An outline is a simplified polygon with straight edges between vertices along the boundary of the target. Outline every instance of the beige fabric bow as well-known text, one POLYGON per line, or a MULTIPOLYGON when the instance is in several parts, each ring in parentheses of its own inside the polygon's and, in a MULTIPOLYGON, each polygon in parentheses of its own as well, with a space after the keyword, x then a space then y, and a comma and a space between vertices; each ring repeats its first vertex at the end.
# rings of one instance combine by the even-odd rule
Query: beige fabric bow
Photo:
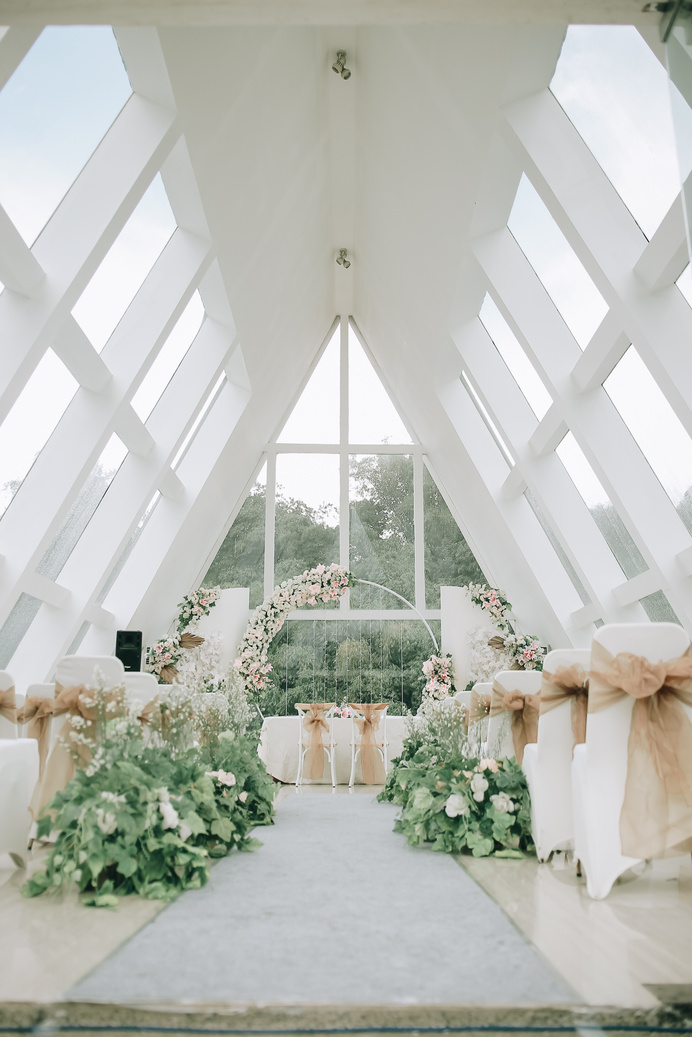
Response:
POLYGON ((367 704, 349 703, 350 708, 361 716, 353 717, 360 733, 360 752, 361 768, 363 783, 368 785, 383 784, 385 780, 384 767, 377 747, 376 734, 379 727, 383 711, 390 703, 373 703, 367 704))
POLYGON ((625 794, 620 819, 621 846, 624 855, 640 859, 651 859, 671 849, 684 854, 692 851, 692 724, 683 706, 692 706, 692 656, 689 651, 680 658, 652 663, 643 657, 622 652, 614 657, 596 641, 592 653, 588 711, 593 713, 608 707, 628 695, 634 698, 627 750, 628 756, 625 794))
MULTIPOLYGON (((44 771, 35 788, 29 808, 34 820, 38 820, 43 808, 51 801, 55 794, 65 788, 75 774, 75 761, 64 742, 68 743, 72 751, 76 753, 85 765, 91 761, 91 750, 73 737, 79 729, 72 724, 73 719, 79 717, 92 722, 98 717, 94 706, 86 701, 93 693, 83 685, 72 686, 65 688, 57 681, 55 687, 55 697, 52 703, 52 716, 57 717, 67 715, 45 765, 44 771)), ((109 711, 109 717, 114 718, 123 713, 124 707, 122 692, 113 690, 106 699, 107 704, 115 703, 115 709, 109 711)))
POLYGON ((589 684, 588 675, 579 662, 568 666, 559 667, 554 674, 543 669, 540 697, 540 714, 546 713, 569 700, 570 704, 573 739, 573 746, 585 742, 589 684))
POLYGON ((511 733, 517 763, 522 764, 526 744, 537 741, 538 724, 540 705, 540 694, 525 695, 517 689, 509 691, 495 679, 492 686, 492 697, 490 711, 490 717, 494 717, 505 711, 511 712, 511 733))
POLYGON ((17 723, 17 709, 16 702, 15 687, 12 686, 4 690, 0 689, 0 716, 6 719, 11 723, 17 723))
POLYGON ((472 688, 470 699, 469 710, 467 716, 467 726, 469 727, 475 723, 485 718, 489 715, 492 698, 490 694, 484 693, 482 694, 472 688))
POLYGON ((50 735, 50 721, 55 709, 55 702, 53 698, 33 696, 27 696, 24 705, 17 711, 17 724, 27 724, 26 737, 37 739, 39 756, 39 782, 42 778, 49 749, 50 735))
POLYGON ((322 740, 322 731, 329 732, 329 727, 325 714, 334 707, 335 703, 295 703, 296 708, 305 712, 302 722, 304 730, 310 734, 310 745, 306 753, 306 757, 309 761, 307 777, 312 780, 318 780, 322 778, 324 770, 324 744, 322 740))

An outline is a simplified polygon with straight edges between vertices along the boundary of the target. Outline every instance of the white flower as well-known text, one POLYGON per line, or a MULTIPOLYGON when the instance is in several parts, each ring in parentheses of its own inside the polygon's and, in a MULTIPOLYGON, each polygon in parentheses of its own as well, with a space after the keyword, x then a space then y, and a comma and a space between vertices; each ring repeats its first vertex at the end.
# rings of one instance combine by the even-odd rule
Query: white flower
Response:
POLYGON ((102 833, 106 835, 110 835, 116 830, 117 822, 115 814, 111 813, 106 813, 100 806, 96 811, 96 816, 97 824, 102 833))
POLYGON ((445 813, 451 818, 462 816, 468 813, 468 805, 464 796, 460 794, 451 794, 446 801, 445 806, 445 813))
POLYGON ((485 791, 488 789, 489 785, 488 781, 479 773, 475 773, 472 779, 470 785, 473 797, 477 802, 483 802, 485 791))
POLYGON ((112 792, 106 791, 101 792, 101 798, 110 802, 115 803, 122 803, 126 802, 126 795, 119 795, 119 796, 112 792))
POLYGON ((178 827, 180 822, 179 816, 177 812, 170 802, 163 801, 159 803, 159 809, 163 818, 163 829, 174 829, 178 827))
POLYGON ((239 794, 238 798, 242 803, 246 803, 248 796, 248 791, 244 791, 239 794))
POLYGON ((205 775, 216 779, 219 784, 230 787, 236 785, 236 779, 234 774, 221 769, 217 771, 207 772, 205 775))
POLYGON ((500 792, 499 794, 491 795, 490 799, 497 811, 500 813, 514 812, 515 808, 515 804, 505 792, 500 792))

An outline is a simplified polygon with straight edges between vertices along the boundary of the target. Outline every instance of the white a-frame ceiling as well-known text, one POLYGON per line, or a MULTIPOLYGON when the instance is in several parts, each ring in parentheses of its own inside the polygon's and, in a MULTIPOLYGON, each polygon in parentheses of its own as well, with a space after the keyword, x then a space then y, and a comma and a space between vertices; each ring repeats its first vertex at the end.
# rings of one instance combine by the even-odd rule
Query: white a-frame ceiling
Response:
MULTIPOLYGON (((688 569, 692 540, 666 495, 634 483, 644 471, 631 441, 632 471, 624 472, 616 457, 625 439, 599 384, 632 340, 689 433, 692 368, 679 346, 692 331, 692 312, 682 296, 661 301, 686 263, 680 204, 649 245, 548 90, 568 23, 560 5, 523 4, 524 18, 510 22, 497 4, 495 24, 479 24, 460 3, 457 18, 444 19, 445 4, 407 5, 408 25, 396 4, 390 18, 320 17, 325 5, 283 5, 304 15, 280 20, 273 4, 257 4, 254 19, 241 4, 220 4, 219 24, 201 24, 208 15, 165 17, 145 3, 115 32, 135 94, 31 252, 15 241, 1 248, 3 269, 20 269, 16 285, 0 298, 0 321, 15 337, 0 343, 13 357, 3 376, 3 416, 46 347, 59 342, 87 396, 79 403, 88 446, 74 432, 72 466, 66 475, 40 459, 0 523, 0 627, 24 593, 45 602, 12 662, 28 679, 41 680, 88 622, 84 648, 110 650, 115 627, 142 627, 149 636, 166 629, 180 599, 204 573, 259 466, 265 445, 294 400, 336 315, 353 315, 400 410, 414 429, 489 580, 505 588, 525 625, 556 645, 586 641, 594 620, 637 617, 640 598, 663 589, 684 625, 692 614, 688 569), (112 239, 159 168, 180 229, 99 359, 81 342, 64 345, 70 309, 112 239), (582 355, 507 230, 507 220, 522 173, 526 172, 609 305, 609 315, 582 355), (571 427, 620 511, 649 568, 633 580, 623 579, 554 469, 554 446, 571 427), (128 481, 114 489, 112 507, 54 582, 36 573, 36 566, 108 436, 115 429, 130 449, 128 481), (127 409, 144 363, 198 285, 208 314, 205 334, 162 412, 141 427, 127 409), (524 418, 524 398, 505 387, 479 331, 477 314, 489 289, 539 368, 555 402, 537 428, 524 418), (510 472, 459 376, 464 369, 514 451, 510 472), (106 611, 101 604, 105 584, 157 488, 163 495, 121 571, 106 611), (554 538, 587 593, 581 601, 523 494, 527 487, 555 528, 554 538), (219 395, 179 464, 170 465, 223 373, 219 395), (346 50, 352 75, 346 82, 330 71, 337 49, 346 50), (352 265, 347 271, 334 262, 339 248, 348 248, 352 265)), ((585 20, 635 21, 658 56, 656 17, 640 14, 640 3, 576 4, 585 20)), ((0 13, 12 27, 0 40, 3 82, 38 31, 18 24, 22 14, 4 1, 0 13)))

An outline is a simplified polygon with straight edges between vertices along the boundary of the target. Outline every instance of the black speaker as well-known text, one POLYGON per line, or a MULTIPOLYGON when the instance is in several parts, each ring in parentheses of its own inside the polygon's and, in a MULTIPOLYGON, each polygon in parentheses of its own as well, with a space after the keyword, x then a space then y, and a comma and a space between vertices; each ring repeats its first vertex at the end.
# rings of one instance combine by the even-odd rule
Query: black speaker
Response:
POLYGON ((137 672, 141 670, 142 645, 142 631, 116 631, 116 639, 115 656, 120 659, 124 666, 125 672, 137 672))

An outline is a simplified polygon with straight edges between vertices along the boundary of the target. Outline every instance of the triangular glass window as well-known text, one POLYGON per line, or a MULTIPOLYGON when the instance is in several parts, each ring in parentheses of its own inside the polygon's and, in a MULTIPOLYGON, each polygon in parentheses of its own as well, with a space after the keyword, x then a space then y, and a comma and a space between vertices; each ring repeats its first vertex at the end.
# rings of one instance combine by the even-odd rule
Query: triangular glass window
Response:
POLYGON ((469 545, 460 530, 429 469, 426 464, 423 469, 424 535, 425 582, 426 590, 426 608, 437 609, 441 608, 440 586, 464 586, 470 583, 485 583, 485 577, 469 545))
POLYGON ((394 405, 361 345, 352 327, 349 327, 349 442, 356 444, 373 444, 386 443, 409 444, 412 440, 394 405))
POLYGON ((311 375, 278 438, 278 443, 323 443, 334 444, 339 442, 340 416, 340 347, 339 324, 336 329, 311 375))

